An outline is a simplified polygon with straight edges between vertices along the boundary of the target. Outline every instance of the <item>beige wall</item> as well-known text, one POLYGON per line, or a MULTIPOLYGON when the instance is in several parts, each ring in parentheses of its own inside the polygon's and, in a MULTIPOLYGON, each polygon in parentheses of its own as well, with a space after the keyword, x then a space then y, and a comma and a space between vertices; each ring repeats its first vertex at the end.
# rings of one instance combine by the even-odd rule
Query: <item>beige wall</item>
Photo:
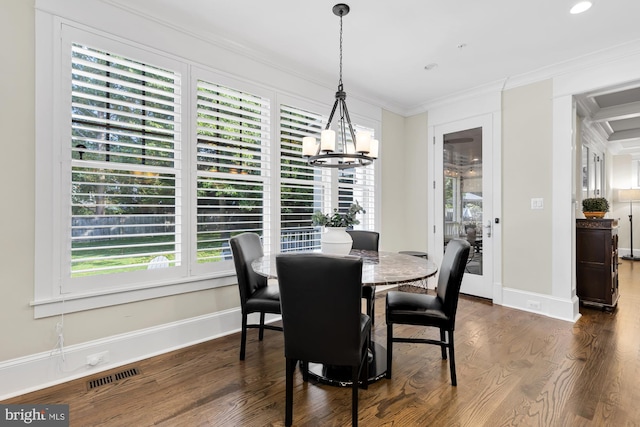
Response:
POLYGON ((0 321, 5 327, 3 331, 3 344, 0 348, 0 361, 16 356, 29 354, 37 350, 44 350, 55 342, 48 339, 52 331, 45 322, 33 322, 31 309, 27 303, 33 298, 34 264, 34 63, 34 19, 33 4, 27 1, 11 0, 2 4, 0 32, 0 50, 4 59, 1 69, 0 85, 1 89, 0 118, 2 125, 2 135, 3 165, 0 169, 0 178, 4 184, 0 217, 2 240, 0 262, 0 284, 2 291, 0 302, 0 321))
POLYGON ((428 117, 426 112, 405 119, 405 159, 404 166, 407 191, 405 191, 405 219, 407 226, 405 237, 401 250, 428 251, 427 243, 429 228, 427 219, 428 199, 428 169, 433 163, 427 156, 428 146, 428 117))
POLYGON ((381 249, 389 251, 414 250, 427 252, 427 169, 429 164, 427 156, 427 113, 419 114, 408 118, 383 110, 382 123, 382 139, 385 145, 384 151, 381 155, 382 162, 381 225, 381 249))
POLYGON ((552 166, 552 81, 547 80, 503 92, 502 105, 502 123, 503 213, 502 217, 503 237, 503 286, 515 289, 543 294, 551 294, 551 252, 552 238, 551 234, 552 166), (544 210, 531 210, 531 198, 544 198, 544 210))
MULTIPOLYGON (((0 302, 0 320, 5 326, 0 347, 0 362, 19 357, 51 350, 57 342, 55 327, 60 318, 56 317, 35 320, 29 303, 34 297, 34 228, 35 215, 34 186, 34 143, 34 13, 33 2, 22 0, 3 0, 0 13, 0 49, 3 57, 12 59, 3 63, 0 81, 2 98, 0 104, 0 118, 2 125, 4 166, 0 169, 0 177, 4 183, 3 202, 0 218, 2 241, 0 261, 0 284, 2 291, 0 302)), ((228 287, 64 315, 64 329, 65 345, 71 345, 235 307, 239 305, 237 287, 228 287)))
POLYGON ((381 237, 380 246, 381 250, 396 251, 403 247, 406 231, 405 210, 401 207, 405 206, 405 187, 404 168, 405 136, 404 125, 405 119, 401 116, 383 109, 382 116, 382 141, 383 147, 380 152, 381 164, 381 224, 380 231, 381 237))

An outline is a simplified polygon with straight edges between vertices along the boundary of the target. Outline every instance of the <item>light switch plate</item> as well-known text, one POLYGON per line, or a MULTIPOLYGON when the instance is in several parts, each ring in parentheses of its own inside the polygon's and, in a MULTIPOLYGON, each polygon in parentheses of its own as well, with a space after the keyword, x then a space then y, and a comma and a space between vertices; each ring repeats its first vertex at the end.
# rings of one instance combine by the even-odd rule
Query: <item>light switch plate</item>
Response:
POLYGON ((543 198, 531 198, 531 209, 534 210, 543 209, 544 205, 543 202, 543 198))

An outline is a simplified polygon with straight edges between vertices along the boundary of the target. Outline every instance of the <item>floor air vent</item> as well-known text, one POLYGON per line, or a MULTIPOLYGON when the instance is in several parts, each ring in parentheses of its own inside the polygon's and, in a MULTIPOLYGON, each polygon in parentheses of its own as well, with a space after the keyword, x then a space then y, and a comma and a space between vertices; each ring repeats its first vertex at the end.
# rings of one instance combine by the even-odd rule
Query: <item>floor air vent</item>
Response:
POLYGON ((140 372, 138 368, 131 368, 123 371, 108 375, 88 381, 87 386, 88 390, 94 389, 99 387, 113 383, 131 377, 138 375, 140 372))

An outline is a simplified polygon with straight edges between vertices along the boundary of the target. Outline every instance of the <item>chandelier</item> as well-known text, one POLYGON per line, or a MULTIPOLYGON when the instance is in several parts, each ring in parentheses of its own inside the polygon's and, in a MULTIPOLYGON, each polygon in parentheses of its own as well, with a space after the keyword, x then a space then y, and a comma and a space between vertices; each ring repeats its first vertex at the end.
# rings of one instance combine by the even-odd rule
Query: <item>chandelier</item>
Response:
POLYGON ((343 88, 342 76, 343 40, 343 29, 342 18, 349 13, 350 9, 347 4, 336 4, 332 9, 334 14, 340 18, 340 53, 338 90, 335 95, 335 101, 325 128, 321 133, 320 142, 314 136, 303 137, 303 155, 307 160, 309 165, 316 166, 342 169, 370 165, 378 156, 378 142, 369 131, 354 132, 346 104, 346 93, 343 88), (339 118, 337 124, 338 141, 336 141, 336 131, 330 128, 334 115, 337 110, 339 118))

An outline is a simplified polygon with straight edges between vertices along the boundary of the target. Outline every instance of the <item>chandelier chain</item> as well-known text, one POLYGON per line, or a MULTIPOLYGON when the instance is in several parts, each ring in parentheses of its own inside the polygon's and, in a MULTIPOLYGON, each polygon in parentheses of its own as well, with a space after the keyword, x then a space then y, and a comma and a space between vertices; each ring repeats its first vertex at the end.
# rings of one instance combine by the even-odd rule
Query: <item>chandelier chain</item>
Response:
POLYGON ((342 74, 343 52, 343 15, 341 12, 340 17, 340 29, 339 48, 340 46, 339 55, 339 85, 341 88, 343 84, 342 79, 342 74))

